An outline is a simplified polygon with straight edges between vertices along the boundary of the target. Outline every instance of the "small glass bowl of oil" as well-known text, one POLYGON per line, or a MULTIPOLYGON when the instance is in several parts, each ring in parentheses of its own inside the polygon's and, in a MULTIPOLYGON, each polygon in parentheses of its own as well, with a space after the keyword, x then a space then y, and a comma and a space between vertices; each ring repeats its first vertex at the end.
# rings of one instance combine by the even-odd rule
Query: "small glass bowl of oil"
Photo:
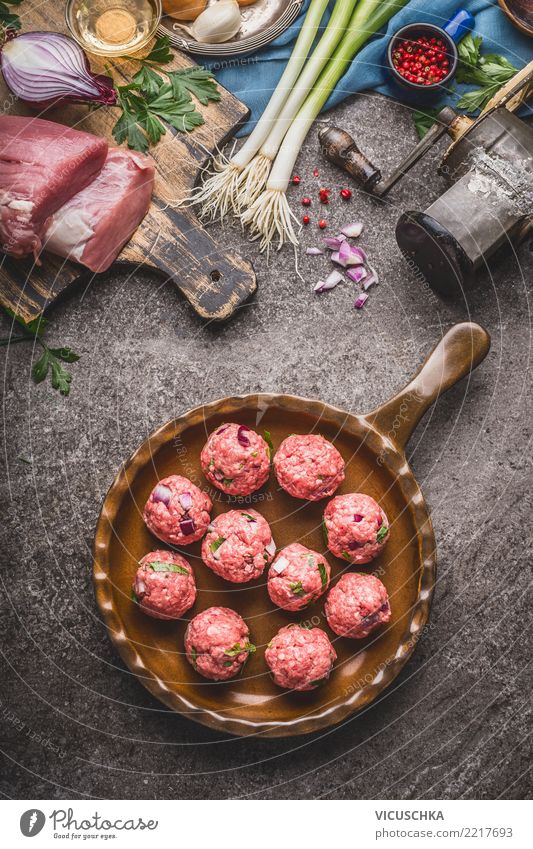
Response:
POLYGON ((144 47, 155 35, 162 13, 162 0, 68 0, 65 13, 67 25, 73 37, 87 52, 101 56, 114 57, 135 53, 144 47))

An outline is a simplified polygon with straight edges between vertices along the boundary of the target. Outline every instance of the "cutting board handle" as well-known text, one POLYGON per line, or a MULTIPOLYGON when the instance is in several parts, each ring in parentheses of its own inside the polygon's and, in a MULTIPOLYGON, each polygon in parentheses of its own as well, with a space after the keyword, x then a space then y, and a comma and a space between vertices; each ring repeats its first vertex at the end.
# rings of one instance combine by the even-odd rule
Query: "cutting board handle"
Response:
POLYGON ((466 376, 483 361, 490 349, 490 336, 484 328, 475 323, 463 322, 451 327, 429 355, 413 379, 396 395, 384 404, 365 416, 367 422, 393 443, 395 448, 403 451, 418 423, 430 406, 445 392, 461 379, 466 376))

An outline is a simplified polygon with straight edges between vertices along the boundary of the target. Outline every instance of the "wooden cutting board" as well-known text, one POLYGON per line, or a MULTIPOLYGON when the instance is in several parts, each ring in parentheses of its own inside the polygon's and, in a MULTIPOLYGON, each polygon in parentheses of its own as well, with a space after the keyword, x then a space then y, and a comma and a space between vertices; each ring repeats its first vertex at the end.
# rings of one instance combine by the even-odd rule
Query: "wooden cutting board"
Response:
MULTIPOLYGON (((172 280, 200 317, 207 320, 225 321, 256 290, 256 280, 252 264, 229 247, 219 246, 200 224, 191 208, 176 208, 177 201, 184 198, 196 182, 201 168, 216 149, 224 144, 248 115, 247 107, 219 85, 221 100, 206 107, 196 104, 206 123, 189 134, 176 133, 171 127, 151 152, 156 165, 156 179, 152 204, 143 221, 114 264, 124 265, 126 274, 138 266, 154 269, 158 274, 172 280)), ((0 302, 28 320, 37 316, 80 278, 87 280, 94 275, 78 264, 44 253, 40 267, 30 258, 16 260, 0 255, 0 302)), ((120 114, 117 109, 105 107, 92 112, 85 105, 70 105, 47 110, 39 115, 107 138, 113 144, 111 129, 120 114)), ((47 30, 66 32, 63 3, 24 1, 18 8, 22 22, 22 31, 47 30)), ((36 113, 15 102, 2 81, 0 87, 3 112, 32 116, 36 113)), ((113 65, 116 82, 128 82, 139 65, 121 60, 113 65)), ((169 69, 188 67, 195 63, 179 52, 169 69)), ((94 71, 103 71, 96 57, 90 57, 94 71)))

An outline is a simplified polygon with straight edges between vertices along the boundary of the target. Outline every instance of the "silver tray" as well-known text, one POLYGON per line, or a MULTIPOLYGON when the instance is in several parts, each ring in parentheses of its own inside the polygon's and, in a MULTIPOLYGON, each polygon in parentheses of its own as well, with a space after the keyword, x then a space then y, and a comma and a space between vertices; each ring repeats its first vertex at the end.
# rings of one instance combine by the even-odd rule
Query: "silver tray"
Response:
MULTIPOLYGON (((201 56, 231 56, 251 52, 263 47, 281 35, 294 21, 301 10, 304 0, 257 0, 253 5, 241 7, 242 24, 238 33, 230 40, 221 44, 210 44, 200 43, 190 39, 182 29, 179 22, 168 16, 163 16, 157 32, 161 35, 168 35, 173 46, 186 52, 201 56)), ((215 0, 210 0, 209 5, 215 0)))

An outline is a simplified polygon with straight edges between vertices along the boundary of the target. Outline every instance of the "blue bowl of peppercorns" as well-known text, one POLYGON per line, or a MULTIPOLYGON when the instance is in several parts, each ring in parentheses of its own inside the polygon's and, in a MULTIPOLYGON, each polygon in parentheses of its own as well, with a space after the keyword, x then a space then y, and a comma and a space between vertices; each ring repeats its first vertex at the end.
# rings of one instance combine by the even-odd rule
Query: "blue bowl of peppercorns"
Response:
POLYGON ((387 52, 388 63, 395 83, 410 94, 416 99, 426 101, 442 94, 442 88, 451 81, 457 68, 458 54, 455 43, 445 30, 435 25, 415 23, 402 27, 390 40, 387 52))
POLYGON ((469 31, 473 28, 474 18, 465 10, 460 10, 445 26, 441 27, 434 24, 419 22, 409 24, 401 28, 391 37, 387 50, 387 61, 393 80, 404 92, 409 94, 412 101, 425 102, 441 95, 454 76, 457 68, 458 54, 456 43, 469 31))

